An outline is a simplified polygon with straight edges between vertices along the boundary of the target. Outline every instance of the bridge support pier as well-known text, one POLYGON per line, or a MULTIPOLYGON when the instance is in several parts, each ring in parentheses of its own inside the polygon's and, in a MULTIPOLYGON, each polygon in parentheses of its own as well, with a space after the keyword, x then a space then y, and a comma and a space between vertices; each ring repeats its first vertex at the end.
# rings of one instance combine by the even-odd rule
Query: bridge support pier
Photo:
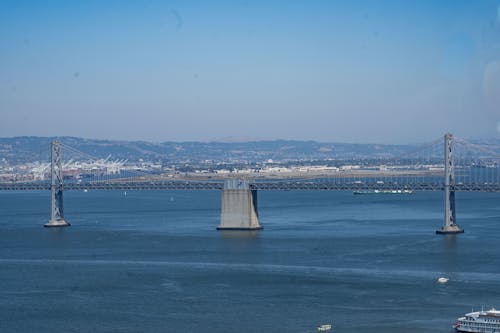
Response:
POLYGON ((436 231, 437 234, 456 234, 465 232, 456 223, 455 200, 455 193, 454 184, 455 186, 454 171, 453 146, 453 135, 448 133, 444 136, 445 159, 445 166, 444 203, 445 216, 444 217, 444 226, 436 231))
POLYGON ((262 228, 259 223, 257 207, 257 190, 251 190, 249 184, 245 181, 234 179, 226 180, 222 192, 222 199, 221 220, 220 224, 217 228, 217 230, 258 230, 262 228))
POLYGON ((62 147, 60 141, 53 141, 51 145, 51 217, 48 223, 43 226, 48 227, 61 227, 68 226, 71 225, 64 220, 63 207, 63 185, 62 162, 62 147))

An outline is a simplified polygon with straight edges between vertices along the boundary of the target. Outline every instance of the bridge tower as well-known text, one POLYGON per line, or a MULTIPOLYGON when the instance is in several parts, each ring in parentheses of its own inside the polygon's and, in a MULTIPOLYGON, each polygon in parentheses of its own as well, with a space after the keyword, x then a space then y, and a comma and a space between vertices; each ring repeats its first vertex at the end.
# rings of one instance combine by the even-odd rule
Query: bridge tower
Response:
POLYGON ((54 140, 51 144, 51 217, 48 223, 43 226, 48 227, 61 227, 68 226, 71 225, 64 220, 63 207, 63 185, 62 162, 62 147, 61 142, 54 140))
POLYGON ((437 234, 455 234, 465 232, 456 223, 455 200, 455 186, 454 163, 454 149, 453 145, 454 141, 452 134, 448 133, 444 135, 445 163, 445 172, 444 195, 445 195, 444 206, 445 213, 444 220, 444 224, 442 228, 436 231, 437 234))
POLYGON ((217 228, 217 230, 256 230, 261 229, 259 222, 257 207, 257 190, 251 190, 249 185, 246 181, 235 179, 226 180, 222 192, 222 201, 221 220, 220 224, 217 228))

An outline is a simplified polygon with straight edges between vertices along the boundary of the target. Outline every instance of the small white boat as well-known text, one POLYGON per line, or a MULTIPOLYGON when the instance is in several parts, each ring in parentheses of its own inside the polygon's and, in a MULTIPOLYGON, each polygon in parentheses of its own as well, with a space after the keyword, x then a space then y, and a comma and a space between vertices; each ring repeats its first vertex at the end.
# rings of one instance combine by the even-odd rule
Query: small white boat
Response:
POLYGON ((321 332, 326 331, 330 331, 332 328, 332 324, 324 324, 319 326, 318 325, 317 330, 321 332))
POLYGON ((448 282, 449 280, 449 279, 444 277, 440 277, 438 280, 439 283, 443 284, 448 282))

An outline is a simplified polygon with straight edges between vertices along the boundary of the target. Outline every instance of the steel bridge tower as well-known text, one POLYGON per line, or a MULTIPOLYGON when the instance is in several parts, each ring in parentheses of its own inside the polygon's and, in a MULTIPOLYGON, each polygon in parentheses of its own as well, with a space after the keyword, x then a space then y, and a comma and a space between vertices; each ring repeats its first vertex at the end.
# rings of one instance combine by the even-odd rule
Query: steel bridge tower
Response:
POLYGON ((456 223, 455 198, 455 186, 454 163, 454 142, 453 135, 449 133, 444 135, 445 163, 445 172, 444 195, 445 195, 444 202, 444 224, 442 228, 436 231, 437 234, 455 234, 465 232, 456 223))
POLYGON ((43 226, 48 227, 61 227, 68 226, 71 225, 64 220, 63 207, 63 185, 62 162, 62 147, 61 142, 54 140, 51 144, 51 217, 48 223, 43 226))

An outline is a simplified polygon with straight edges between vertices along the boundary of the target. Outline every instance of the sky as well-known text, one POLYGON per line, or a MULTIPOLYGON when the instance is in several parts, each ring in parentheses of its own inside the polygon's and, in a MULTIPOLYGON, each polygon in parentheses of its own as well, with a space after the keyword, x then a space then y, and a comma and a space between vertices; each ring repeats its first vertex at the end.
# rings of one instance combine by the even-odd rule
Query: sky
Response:
POLYGON ((23 136, 72 136, 104 139, 160 141, 189 141, 287 139, 361 143, 410 143, 431 141, 449 132, 463 138, 500 138, 500 0, 451 0, 361 1, 357 0, 303 1, 71 1, 44 1, 0 0, 0 137, 23 136))

